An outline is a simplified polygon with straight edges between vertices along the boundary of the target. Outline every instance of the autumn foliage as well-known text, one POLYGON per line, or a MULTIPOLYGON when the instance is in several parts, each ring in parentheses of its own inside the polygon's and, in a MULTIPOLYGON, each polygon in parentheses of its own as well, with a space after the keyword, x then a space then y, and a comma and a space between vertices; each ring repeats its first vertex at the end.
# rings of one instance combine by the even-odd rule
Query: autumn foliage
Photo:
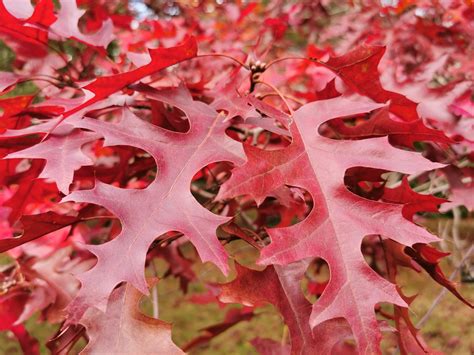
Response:
POLYGON ((34 316, 38 323, 57 326, 46 345, 52 353, 82 353, 178 354, 199 349, 233 326, 259 316, 259 309, 270 303, 278 311, 289 333, 281 342, 254 335, 251 348, 263 354, 374 354, 396 349, 404 355, 435 352, 425 344, 411 318, 408 307, 416 295, 406 293, 398 283, 398 271, 421 272, 456 295, 468 313, 472 307, 443 272, 439 262, 448 254, 439 249, 439 238, 423 227, 434 216, 473 211, 474 124, 473 47, 474 10, 471 1, 269 1, 259 2, 197 1, 159 2, 83 0, 1 0, 0 5, 0 94, 0 252, 5 254, 0 276, 0 330, 11 330, 26 354, 38 354, 40 344, 23 325, 34 316), (157 295, 157 286, 168 278, 177 279, 188 303, 242 304, 226 313, 224 322, 203 329, 201 335, 177 346, 172 338, 173 325, 159 318, 165 293, 157 295), (139 304, 148 298, 150 314, 146 315, 139 304), (197 282, 202 286, 198 293, 191 286, 197 282))

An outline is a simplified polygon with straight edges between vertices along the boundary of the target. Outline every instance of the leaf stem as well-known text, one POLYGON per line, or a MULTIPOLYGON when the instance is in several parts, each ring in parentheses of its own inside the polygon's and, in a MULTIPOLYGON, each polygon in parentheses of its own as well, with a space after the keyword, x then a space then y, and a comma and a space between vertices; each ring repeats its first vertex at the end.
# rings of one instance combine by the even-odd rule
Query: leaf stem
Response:
MULTIPOLYGON (((282 95, 286 98, 293 101, 293 102, 297 103, 301 105, 304 105, 305 103, 297 98, 293 96, 289 95, 282 95)), ((274 93, 268 93, 258 97, 263 100, 265 98, 271 96, 279 96, 278 94, 274 93)))
POLYGON ((231 60, 235 62, 245 69, 250 70, 248 66, 239 60, 238 59, 226 54, 220 53, 209 53, 207 54, 201 54, 196 56, 196 58, 207 57, 223 57, 231 60))
POLYGON ((273 85, 269 83, 263 81, 257 80, 259 81, 255 81, 255 84, 262 84, 267 86, 273 90, 275 91, 285 104, 287 106, 290 116, 293 116, 294 112, 286 99, 282 93, 273 85))
POLYGON ((313 62, 319 62, 319 60, 307 58, 308 57, 299 57, 293 56, 295 57, 288 57, 278 58, 270 62, 266 65, 266 69, 275 64, 283 61, 290 60, 303 60, 313 62))

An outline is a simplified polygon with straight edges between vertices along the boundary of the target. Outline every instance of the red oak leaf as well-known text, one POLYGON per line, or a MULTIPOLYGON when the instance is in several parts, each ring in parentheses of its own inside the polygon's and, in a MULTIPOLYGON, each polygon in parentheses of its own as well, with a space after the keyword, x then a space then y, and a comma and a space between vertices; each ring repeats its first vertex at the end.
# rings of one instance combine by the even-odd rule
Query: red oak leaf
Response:
POLYGON ((149 49, 149 53, 151 59, 149 63, 138 68, 127 72, 109 76, 103 76, 96 79, 82 88, 93 93, 93 97, 88 99, 83 103, 76 107, 64 113, 64 118, 68 117, 81 110, 108 97, 114 93, 139 80, 158 71, 185 60, 195 57, 197 53, 197 44, 195 39, 191 37, 182 44, 178 46, 169 48, 161 48, 149 49))
POLYGON ((60 0, 60 9, 58 13, 58 19, 50 26, 50 32, 62 37, 69 38, 74 38, 82 42, 99 47, 106 47, 114 39, 113 32, 113 27, 112 20, 108 19, 103 22, 101 28, 96 33, 88 35, 83 34, 79 29, 78 26, 79 21, 85 12, 85 10, 79 10, 76 4, 76 0, 60 0))
POLYGON ((85 0, 0 0, 0 251, 8 252, 8 265, 0 266, 0 328, 15 335, 25 353, 37 354, 40 346, 21 323, 39 312, 38 322, 57 325, 58 333, 47 345, 54 354, 77 350, 79 339, 90 340, 84 353, 183 353, 172 341, 170 325, 139 314, 140 293, 148 293, 147 273, 155 273, 180 283, 183 302, 201 304, 216 302, 219 313, 229 308, 224 322, 206 326, 182 349, 194 351, 197 346, 220 346, 219 333, 240 333, 242 322, 260 314, 254 307, 264 303, 273 303, 287 324, 281 341, 259 339, 260 334, 243 334, 261 353, 288 354, 377 354, 393 345, 388 343, 380 347, 381 332, 387 331, 401 354, 431 352, 411 321, 408 307, 414 297, 405 297, 397 283, 397 269, 402 266, 426 273, 469 305, 443 273, 439 262, 447 255, 426 244, 436 239, 416 223, 424 219, 420 212, 452 209, 456 220, 474 207, 472 196, 474 131, 472 85, 472 0, 435 2, 403 0, 391 7, 368 1, 334 12, 334 1, 253 2, 239 8, 239 3, 201 2, 196 6, 184 6, 178 1, 156 7, 156 1, 85 0), (223 277, 203 268, 200 261, 212 262, 224 273, 229 270, 228 256, 250 263, 259 251, 264 270, 257 271, 238 266, 235 280, 225 285, 213 283, 223 277), (451 202, 414 192, 429 186, 449 197, 451 202), (424 171, 442 166, 426 160, 415 149, 434 161, 446 161, 450 165, 428 175, 424 171), (243 307, 225 306, 220 300, 243 303, 243 307), (408 178, 392 171, 416 175, 409 185, 408 178), (197 41, 206 54, 198 56, 197 41), (382 302, 394 304, 392 313, 382 302))
POLYGON ((34 355, 39 354, 39 344, 37 340, 31 336, 22 324, 15 324, 22 311, 28 298, 28 294, 25 292, 16 291, 5 295, 0 296, 0 330, 11 330, 17 339, 18 339, 22 349, 25 354, 30 354, 34 355))
POLYGON ((321 297, 314 305, 310 322, 313 328, 325 321, 341 317, 349 322, 361 353, 377 353, 381 337, 374 313, 374 306, 380 302, 389 302, 405 306, 394 285, 379 277, 365 262, 360 249, 362 240, 366 235, 377 234, 391 238, 404 244, 424 243, 437 240, 430 233, 403 218, 402 206, 364 199, 349 192, 343 184, 345 171, 350 168, 360 166, 411 173, 437 168, 440 164, 429 162, 417 153, 400 150, 391 146, 386 137, 355 141, 335 141, 318 134, 318 126, 330 119, 364 113, 382 107, 377 104, 351 101, 343 97, 317 102, 305 105, 295 112, 292 129, 293 143, 285 149, 273 151, 265 151, 249 146, 244 146, 249 162, 235 170, 231 178, 222 187, 218 197, 223 198, 246 194, 250 194, 259 204, 277 188, 283 184, 306 189, 313 198, 314 206, 307 218, 299 224, 284 228, 268 229, 272 243, 262 250, 260 264, 285 264, 311 257, 322 257, 329 265, 331 276, 329 283, 321 297))
POLYGON ((28 0, 3 0, 3 4, 7 9, 9 13, 14 16, 20 21, 24 19, 25 23, 43 26, 43 27, 47 27, 56 21, 56 17, 54 13, 54 4, 52 0, 40 0, 36 2, 36 6, 33 7, 28 0))
POLYGON ((419 194, 412 190, 407 179, 405 177, 402 181, 401 185, 395 188, 387 188, 385 187, 382 199, 387 202, 404 204, 402 211, 404 217, 409 220, 413 220, 414 214, 418 212, 438 212, 438 206, 445 202, 447 200, 430 195, 419 194))
POLYGON ((450 194, 449 198, 450 202, 444 203, 441 207, 440 211, 444 212, 456 207, 464 205, 469 210, 474 210, 474 194, 471 192, 474 187, 474 168, 469 168, 459 169, 453 166, 451 166, 444 169, 443 170, 447 176, 450 187, 450 194), (464 183, 462 178, 467 178, 468 182, 464 183))
POLYGON ((281 342, 270 339, 260 338, 254 338, 251 342, 260 355, 285 355, 290 354, 290 346, 286 344, 282 344, 281 342))
POLYGON ((71 257, 74 253, 72 247, 68 246, 57 251, 48 257, 39 259, 31 258, 28 263, 22 266, 22 274, 29 280, 32 287, 28 301, 25 306, 19 320, 22 321, 27 319, 38 311, 43 311, 43 317, 49 321, 54 323, 63 321, 66 314, 64 309, 70 302, 79 289, 79 284, 73 275, 78 272, 82 272, 90 268, 95 261, 91 258, 87 259, 81 262, 71 257))
POLYGON ((204 333, 194 339, 193 339, 185 345, 183 346, 183 350, 187 352, 196 347, 201 346, 210 342, 213 338, 226 331, 226 330, 243 321, 247 321, 253 318, 254 314, 251 310, 244 308, 242 309, 230 309, 227 313, 223 322, 216 324, 210 326, 199 330, 204 333))
POLYGON ((408 122, 395 120, 391 118, 388 109, 384 108, 376 112, 368 119, 354 126, 348 126, 341 120, 334 120, 329 123, 331 128, 335 129, 340 137, 348 139, 353 138, 360 139, 388 135, 390 139, 391 143, 405 147, 412 148, 414 142, 435 142, 447 144, 454 142, 441 131, 433 129, 426 126, 421 119, 414 120, 408 122))
POLYGON ((74 223, 81 219, 77 217, 71 216, 63 216, 50 211, 45 213, 36 215, 25 215, 21 217, 20 221, 23 225, 24 231, 20 237, 0 239, 0 253, 4 252, 23 244, 41 237, 54 231, 58 230, 74 223))
POLYGON ((380 81, 380 75, 377 68, 382 57, 385 51, 385 47, 381 46, 369 46, 363 45, 348 53, 338 57, 332 57, 326 62, 318 62, 334 72, 339 76, 350 89, 365 96, 369 97, 375 101, 381 103, 386 103, 390 101, 389 109, 392 112, 405 121, 413 121, 418 119, 417 109, 417 104, 399 93, 388 91, 383 88, 380 81))
POLYGON ((131 111, 124 109, 120 122, 113 123, 87 118, 75 121, 76 127, 88 129, 101 134, 105 139, 104 146, 123 145, 130 145, 144 150, 153 156, 157 165, 158 177, 144 190, 125 190, 97 181, 93 190, 74 191, 62 201, 89 202, 104 206, 118 217, 122 224, 122 231, 116 238, 106 244, 95 246, 89 245, 88 249, 98 257, 97 265, 90 271, 80 276, 82 288, 71 306, 72 316, 70 320, 76 320, 86 308, 92 306, 103 307, 108 296, 115 286, 122 281, 129 282, 145 294, 147 290, 144 274, 144 263, 147 250, 155 238, 169 231, 179 231, 188 237, 196 248, 203 262, 212 261, 226 274, 228 270, 226 253, 216 237, 216 227, 230 219, 212 213, 200 206, 190 191, 190 184, 196 172, 211 163, 221 161, 241 163, 243 154, 240 144, 226 136, 225 131, 228 125, 223 120, 223 116, 204 103, 195 101, 183 87, 161 91, 145 86, 140 86, 148 97, 167 103, 182 110, 190 121, 190 130, 185 133, 173 132, 153 125, 136 117, 131 111))
POLYGON ((304 260, 290 265, 282 266, 269 266, 263 271, 257 271, 245 268, 236 263, 237 274, 237 278, 230 283, 220 286, 221 292, 219 296, 219 300, 226 303, 239 303, 249 306, 258 306, 269 303, 275 306, 281 314, 290 331, 291 341, 291 350, 292 354, 314 354, 317 349, 309 323, 309 318, 311 311, 311 303, 306 299, 301 291, 299 284, 308 265, 304 260))
POLYGON ((3 111, 2 119, 0 122, 0 130, 2 126, 6 128, 4 124, 5 120, 9 117, 17 114, 23 111, 25 108, 29 106, 34 97, 32 96, 18 96, 4 99, 0 99, 0 107, 3 111))
POLYGON ((474 305, 472 304, 462 296, 456 288, 456 284, 448 279, 442 270, 439 264, 441 259, 451 254, 440 251, 435 248, 428 245, 416 244, 412 247, 405 247, 405 253, 407 254, 429 274, 434 280, 447 289, 460 300, 473 309, 474 305))
POLYGON ((54 13, 54 2, 51 0, 44 0, 38 1, 34 9, 30 2, 26 0, 11 1, 3 0, 0 6, 0 12, 6 20, 0 28, 4 26, 4 31, 20 38, 24 37, 47 46, 48 37, 52 37, 73 38, 87 44, 98 47, 106 47, 114 38, 112 20, 107 18, 102 24, 102 26, 96 33, 87 35, 81 32, 78 27, 80 19, 86 11, 77 8, 76 0, 59 0, 60 6, 57 14, 54 13))
POLYGON ((316 92, 315 97, 316 95, 316 100, 322 100, 334 98, 342 95, 338 92, 336 88, 335 79, 333 79, 327 83, 324 89, 320 90, 321 91, 316 92))
POLYGON ((466 92, 456 99, 448 108, 455 114, 459 116, 466 117, 474 117, 474 98, 473 100, 474 92, 474 88, 471 88, 471 90, 466 90, 466 92))
POLYGON ((18 82, 18 81, 22 78, 17 75, 13 73, 7 72, 0 72, 0 92, 2 92, 18 82))
POLYGON ((0 239, 0 253, 4 252, 46 235, 50 233, 79 222, 90 216, 91 212, 91 208, 84 208, 75 215, 61 215, 54 212, 47 212, 34 215, 23 215, 19 221, 22 225, 23 231, 19 237, 0 239))
POLYGON ((244 80, 248 80, 246 76, 246 72, 242 70, 236 71, 231 75, 230 80, 214 88, 210 94, 217 98, 212 102, 211 106, 217 110, 223 110, 226 112, 229 119, 234 117, 239 116, 245 119, 250 116, 259 116, 254 107, 250 106, 246 97, 239 94, 238 90, 244 80))
POLYGON ((130 285, 124 285, 114 290, 108 303, 106 311, 102 312, 96 309, 90 309, 84 316, 81 322, 86 327, 89 339, 89 343, 82 353, 86 354, 109 353, 150 354, 184 354, 173 342, 171 338, 171 325, 160 320, 143 315, 139 310, 138 305, 142 294, 130 285))
POLYGON ((100 136, 94 133, 81 130, 70 131, 74 129, 72 126, 62 124, 61 128, 62 134, 54 133, 45 141, 23 150, 8 155, 5 159, 16 158, 45 159, 46 163, 39 177, 40 178, 51 179, 55 181, 59 190, 65 194, 69 193, 69 187, 73 180, 74 172, 83 166, 93 165, 93 160, 82 152, 81 147, 88 143, 98 139, 100 136))
POLYGON ((27 211, 29 204, 45 204, 44 200, 52 197, 56 197, 57 193, 57 189, 55 188, 54 184, 46 182, 45 180, 35 180, 30 178, 20 183, 18 188, 13 196, 2 205, 11 209, 8 219, 11 224, 18 220, 24 213, 32 213, 27 211))
POLYGON ((28 16, 33 24, 48 25, 54 20, 54 15, 46 14, 45 10, 49 7, 48 3, 53 4, 51 0, 40 0, 33 11, 30 1, 6 1, 2 0, 0 3, 0 16, 2 20, 0 23, 0 32, 5 34, 13 39, 13 41, 16 46, 20 45, 20 51, 25 54, 43 56, 47 54, 46 48, 48 39, 48 32, 44 29, 26 25, 29 21, 28 16), (26 52, 28 47, 30 51, 26 52))

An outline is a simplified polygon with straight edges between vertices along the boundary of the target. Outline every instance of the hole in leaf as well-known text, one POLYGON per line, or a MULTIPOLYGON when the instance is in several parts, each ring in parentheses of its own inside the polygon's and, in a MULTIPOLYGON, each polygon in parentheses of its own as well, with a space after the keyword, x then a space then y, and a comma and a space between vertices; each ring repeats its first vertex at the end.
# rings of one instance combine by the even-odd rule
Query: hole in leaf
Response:
POLYGON ((279 134, 254 125, 241 123, 233 125, 226 130, 226 134, 233 139, 239 142, 246 143, 264 150, 275 150, 282 149, 290 145, 292 141, 291 137, 283 134, 283 129, 281 129, 282 133, 279 134))
POLYGON ((187 292, 189 284, 195 280, 205 280, 209 282, 217 282, 222 283, 227 281, 231 275, 226 278, 215 264, 208 262, 203 263, 196 249, 186 236, 179 232, 175 231, 171 231, 159 236, 151 245, 148 251, 147 258, 147 264, 151 269, 147 271, 150 276, 157 276, 150 274, 160 270, 154 270, 152 262, 154 258, 160 258, 164 260, 168 263, 168 267, 164 275, 165 277, 172 276, 178 279, 183 292, 187 292))
POLYGON ((330 279, 330 271, 329 267, 327 263, 324 259, 320 258, 315 258, 310 264, 307 269, 301 282, 301 287, 305 297, 309 302, 314 303, 322 294, 328 283, 330 279))
POLYGON ((310 194, 306 190, 296 187, 283 185, 274 191, 257 207, 255 201, 248 196, 239 197, 235 200, 239 205, 240 215, 240 219, 235 218, 237 224, 242 220, 244 226, 251 227, 257 232, 264 231, 265 228, 281 228, 290 226, 299 223, 305 219, 311 211, 313 207, 313 201, 310 194))
POLYGON ((352 167, 345 172, 344 179, 345 185, 349 191, 361 197, 372 200, 378 200, 382 197, 386 180, 385 175, 387 171, 379 169, 360 167, 352 167))
MULTIPOLYGON (((103 14, 95 9, 86 8, 82 9, 80 7, 80 11, 83 10, 84 14, 80 17, 78 23, 78 27, 81 33, 85 35, 93 35, 101 29, 108 17, 103 14)), ((59 3, 59 7, 61 7, 60 1, 59 3)))
POLYGON ((227 251, 230 257, 236 261, 237 263, 250 269, 263 270, 265 266, 257 265, 256 266, 256 262, 259 257, 258 249, 254 246, 257 242, 253 242, 251 245, 247 240, 239 239, 235 239, 237 240, 232 240, 225 245, 227 251))
POLYGON ((313 201, 310 194, 305 190, 297 187, 282 185, 274 191, 258 206, 253 198, 248 195, 243 195, 229 200, 221 201, 216 201, 222 205, 221 209, 229 216, 235 216, 231 226, 223 226, 222 229, 229 235, 231 240, 237 237, 247 241, 250 244, 256 247, 257 245, 262 247, 270 242, 266 228, 281 228, 290 226, 301 222, 308 216, 313 207, 313 201), (237 232, 231 230, 237 228, 237 232))
POLYGON ((192 180, 190 188, 192 194, 201 205, 211 211, 217 214, 221 214, 225 205, 223 202, 214 200, 218 193, 221 185, 229 179, 231 174, 230 172, 234 164, 227 162, 218 162, 216 163, 212 163, 204 167, 195 174, 192 180))
POLYGON ((311 211, 313 207, 313 201, 311 195, 304 189, 297 187, 283 185, 272 193, 270 197, 266 198, 264 202, 259 206, 258 211, 260 221, 256 222, 270 228, 274 227, 277 228, 287 227, 299 223, 305 219, 311 211))
POLYGON ((158 284, 155 284, 150 287, 149 286, 150 296, 143 296, 140 300, 138 306, 139 312, 146 316, 153 318, 159 318, 159 314, 160 308, 159 310, 158 291, 158 284))
POLYGON ((80 223, 75 224, 71 232, 72 238, 76 237, 87 244, 98 245, 103 244, 113 239, 120 234, 122 227, 120 220, 109 210, 102 206, 92 204, 88 204, 79 210, 78 215, 81 219, 80 223))
POLYGON ((382 277, 387 278, 387 261, 384 249, 382 244, 381 239, 378 235, 369 235, 364 237, 361 246, 361 251, 367 264, 369 265, 369 267, 382 277))
POLYGON ((382 303, 378 303, 375 307, 375 311, 377 319, 383 321, 389 322, 392 326, 395 326, 395 324, 391 322, 393 320, 394 308, 393 304, 385 302, 380 302, 382 303))
MULTIPOLYGON (((42 140, 42 136, 38 135, 27 135, 29 136, 24 136, 19 139, 16 137, 0 137, 0 149, 2 150, 0 154, 2 158, 7 155, 33 146, 37 144, 42 140)), ((0 129, 1 132, 1 126, 0 129)))
POLYGON ((196 275, 192 267, 194 263, 199 262, 199 257, 195 249, 190 242, 185 239, 182 234, 176 231, 171 231, 160 236, 151 244, 147 254, 146 265, 146 273, 147 277, 158 277, 159 279, 170 277, 176 278, 179 282, 180 287, 183 293, 187 293, 189 285, 196 279, 196 275))
POLYGON ((388 121, 390 122, 387 110, 374 110, 367 113, 335 118, 325 122, 318 127, 318 133, 322 136, 332 139, 339 140, 343 139, 356 140, 365 139, 373 137, 377 137, 387 135, 387 129, 384 128, 384 123, 388 121))
POLYGON ((126 189, 143 189, 149 186, 155 180, 157 173, 157 166, 155 160, 150 154, 143 150, 135 147, 127 146, 117 146, 103 147, 103 140, 99 140, 83 148, 83 150, 94 160, 94 166, 85 166, 78 170, 75 175, 76 184, 80 185, 82 189, 92 187, 86 187, 94 184, 96 178, 102 182, 126 189))
POLYGON ((137 101, 135 105, 134 114, 140 118, 152 124, 171 131, 184 133, 189 131, 190 127, 189 121, 185 113, 178 108, 156 100, 149 99, 145 101, 137 101))

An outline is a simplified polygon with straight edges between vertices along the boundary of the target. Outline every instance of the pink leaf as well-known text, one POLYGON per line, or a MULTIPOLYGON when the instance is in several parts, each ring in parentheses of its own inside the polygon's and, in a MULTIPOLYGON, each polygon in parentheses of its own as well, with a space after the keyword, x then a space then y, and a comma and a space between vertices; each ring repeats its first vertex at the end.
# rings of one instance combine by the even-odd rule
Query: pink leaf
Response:
POLYGON ((225 198, 249 193, 259 203, 282 184, 299 187, 307 190, 313 198, 314 206, 307 219, 291 227, 268 229, 272 243, 262 250, 260 262, 264 264, 287 264, 310 257, 322 257, 329 265, 331 276, 329 283, 321 297, 313 307, 310 322, 313 328, 326 321, 341 317, 349 322, 361 352, 377 352, 381 337, 374 313, 374 306, 380 302, 389 302, 403 306, 404 302, 398 295, 394 285, 377 275, 365 262, 359 246, 366 235, 379 234, 409 245, 433 241, 437 238, 402 217, 402 206, 362 199, 348 191, 343 184, 345 171, 352 167, 360 166, 411 173, 437 168, 442 165, 430 162, 418 154, 393 148, 384 137, 358 141, 335 141, 318 134, 318 125, 333 118, 363 113, 382 107, 378 104, 351 101, 341 96, 334 99, 314 102, 303 106, 294 115, 295 123, 292 127, 293 143, 285 149, 274 151, 265 151, 249 146, 245 146, 248 162, 243 166, 235 170, 230 180, 223 185, 218 197, 225 198))
POLYGON ((89 339, 89 343, 83 351, 84 354, 111 353, 119 353, 142 354, 153 353, 168 354, 172 355, 177 354, 184 354, 173 342, 171 338, 171 326, 163 321, 145 316, 139 311, 138 306, 141 297, 141 293, 130 285, 124 285, 114 290, 111 296, 105 313, 95 309, 90 309, 85 315, 81 322, 86 328, 89 339))
POLYGON ((216 237, 216 228, 221 224, 227 222, 229 218, 216 215, 200 206, 190 192, 190 183, 195 173, 210 163, 221 161, 243 162, 240 144, 226 136, 225 131, 228 124, 223 121, 223 117, 205 103, 195 101, 183 87, 160 91, 142 85, 141 89, 149 97, 177 107, 186 113, 191 127, 187 133, 171 132, 141 120, 126 108, 119 123, 112 123, 86 118, 77 122, 76 126, 97 132, 105 137, 105 146, 122 145, 131 145, 144 150, 153 156, 157 164, 158 174, 156 180, 143 190, 124 190, 97 181, 93 190, 75 191, 62 201, 89 202, 104 206, 116 215, 122 223, 122 231, 115 239, 103 245, 87 247, 98 257, 97 265, 90 271, 80 276, 82 287, 77 298, 71 306, 72 320, 76 320, 85 309, 92 306, 103 307, 108 296, 115 286, 122 281, 129 282, 145 294, 147 289, 143 271, 146 252, 155 238, 169 231, 179 231, 188 237, 196 248, 203 262, 210 261, 216 264, 222 272, 227 273, 228 269, 226 253, 216 237), (129 265, 125 269, 123 263, 129 265))

